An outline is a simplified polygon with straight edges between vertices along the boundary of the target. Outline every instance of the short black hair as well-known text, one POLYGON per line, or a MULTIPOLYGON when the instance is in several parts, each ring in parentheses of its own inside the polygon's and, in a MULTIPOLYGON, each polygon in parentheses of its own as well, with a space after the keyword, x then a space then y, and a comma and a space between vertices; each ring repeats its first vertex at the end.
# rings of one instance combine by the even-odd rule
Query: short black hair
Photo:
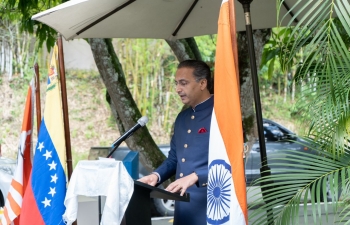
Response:
POLYGON ((177 68, 179 69, 182 68, 192 68, 194 69, 193 74, 195 77, 197 82, 202 79, 206 79, 207 81, 207 88, 211 93, 212 91, 212 86, 213 86, 210 68, 205 62, 198 60, 185 60, 181 62, 180 63, 177 68))

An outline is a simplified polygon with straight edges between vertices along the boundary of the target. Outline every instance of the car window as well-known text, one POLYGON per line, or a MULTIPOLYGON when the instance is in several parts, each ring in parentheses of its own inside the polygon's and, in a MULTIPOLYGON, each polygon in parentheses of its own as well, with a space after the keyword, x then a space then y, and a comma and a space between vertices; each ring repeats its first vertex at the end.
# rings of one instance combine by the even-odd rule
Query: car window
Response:
POLYGON ((278 141, 283 139, 284 137, 284 133, 276 126, 265 122, 263 125, 264 130, 264 134, 267 141, 278 141))

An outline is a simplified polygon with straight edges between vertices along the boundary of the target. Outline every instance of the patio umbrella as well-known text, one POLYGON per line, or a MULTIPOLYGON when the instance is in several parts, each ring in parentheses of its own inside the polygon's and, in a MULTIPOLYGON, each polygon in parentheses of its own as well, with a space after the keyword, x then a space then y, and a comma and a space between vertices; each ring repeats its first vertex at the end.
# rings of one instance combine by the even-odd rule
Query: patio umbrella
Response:
MULTIPOLYGON (((217 23, 221 0, 152 0, 148 1, 144 0, 72 0, 37 14, 32 17, 33 20, 39 21, 51 27, 61 34, 67 40, 78 38, 146 38, 167 39, 171 40, 210 34, 215 34, 217 31, 217 23)), ((276 0, 258 0, 251 3, 251 13, 254 24, 254 29, 259 29, 275 27, 277 26, 276 0)), ((243 10, 239 7, 236 7, 236 21, 237 31, 241 31, 245 30, 245 18, 243 10)), ((281 15, 287 14, 288 10, 288 2, 293 4, 296 0, 287 0, 281 10, 281 15)), ((292 17, 291 13, 284 21, 289 21, 292 17)), ((236 6, 241 5, 236 0, 236 6)), ((302 14, 297 16, 301 18, 302 14)))
MULTIPOLYGON (((223 0, 107 0, 72 0, 37 14, 31 18, 48 25, 58 32, 67 40, 79 38, 145 38, 166 39, 171 40, 217 33, 219 10, 223 0)), ((252 33, 252 28, 256 29, 261 29, 275 27, 277 26, 277 0, 259 0, 252 2, 254 0, 234 0, 237 6, 242 4, 244 11, 240 7, 236 7, 235 17, 236 25, 236 31, 247 31, 248 44, 252 73, 255 104, 257 115, 257 121, 259 134, 261 158, 264 170, 270 170, 265 167, 266 150, 265 147, 262 120, 259 91, 252 33)), ((286 25, 293 17, 295 22, 298 22, 298 18, 302 18, 303 15, 294 16, 293 10, 297 11, 300 8, 289 9, 289 4, 294 5, 296 0, 285 0, 281 9, 280 15, 285 16, 282 25, 286 25)))
MULTIPOLYGON (((58 32, 67 40, 78 38, 145 38, 166 39, 171 40, 210 34, 215 34, 217 31, 217 23, 222 0, 106 0, 72 0, 37 14, 31 18, 48 25, 58 32)), ((236 7, 235 17, 236 25, 236 31, 247 31, 248 47, 250 58, 256 112, 259 135, 261 159, 263 165, 262 170, 268 170, 266 162, 266 151, 263 130, 259 90, 252 32, 252 29, 261 29, 275 27, 277 26, 277 7, 279 1, 275 0, 234 0, 236 5, 242 5, 244 10, 236 7)), ((293 11, 297 12, 300 8, 302 4, 300 4, 290 10, 289 5, 295 5, 296 0, 284 0, 280 9, 280 15, 284 16, 281 26, 286 25, 290 21, 298 22, 298 18, 303 18, 303 14, 294 15, 293 11)))

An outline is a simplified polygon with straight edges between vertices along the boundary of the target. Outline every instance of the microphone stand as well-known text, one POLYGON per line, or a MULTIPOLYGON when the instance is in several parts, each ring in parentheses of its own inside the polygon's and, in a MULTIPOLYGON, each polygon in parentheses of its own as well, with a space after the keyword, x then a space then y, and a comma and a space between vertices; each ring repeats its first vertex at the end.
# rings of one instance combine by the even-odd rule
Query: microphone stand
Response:
MULTIPOLYGON (((112 145, 110 153, 108 154, 106 158, 111 158, 114 152, 115 152, 122 142, 121 140, 118 144, 118 141, 116 141, 115 144, 112 145)), ((131 137, 131 134, 130 135, 131 137)))
POLYGON ((120 144, 132 135, 135 131, 143 126, 143 124, 142 126, 139 122, 136 124, 130 129, 115 141, 112 145, 112 149, 108 155, 107 154, 107 158, 111 158, 111 157, 116 149, 118 148, 120 144))

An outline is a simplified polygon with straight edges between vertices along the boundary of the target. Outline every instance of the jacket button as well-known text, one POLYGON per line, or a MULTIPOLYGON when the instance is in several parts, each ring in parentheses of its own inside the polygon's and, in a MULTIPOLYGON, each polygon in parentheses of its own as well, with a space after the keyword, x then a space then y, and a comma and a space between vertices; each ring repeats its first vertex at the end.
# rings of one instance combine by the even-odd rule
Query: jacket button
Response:
POLYGON ((182 177, 183 177, 183 173, 180 173, 179 176, 182 177))
POLYGON ((194 119, 196 117, 193 115, 192 114, 191 119, 194 119))
POLYGON ((182 162, 185 162, 185 158, 182 158, 182 162))
POLYGON ((191 130, 190 129, 186 132, 191 133, 191 130))
POLYGON ((187 148, 189 146, 186 144, 184 144, 184 148, 187 148))

